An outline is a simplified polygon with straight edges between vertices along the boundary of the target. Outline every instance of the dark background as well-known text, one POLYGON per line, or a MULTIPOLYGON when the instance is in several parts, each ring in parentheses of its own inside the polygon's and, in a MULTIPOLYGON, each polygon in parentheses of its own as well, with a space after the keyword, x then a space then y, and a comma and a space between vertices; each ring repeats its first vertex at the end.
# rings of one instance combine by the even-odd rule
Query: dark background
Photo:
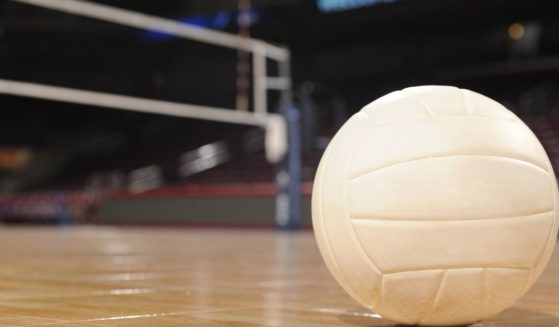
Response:
MULTIPOLYGON (((559 68, 559 17, 557 1, 417 0, 387 1, 346 11, 321 12, 315 1, 291 0, 253 0, 252 36, 271 42, 288 46, 292 50, 295 99, 299 104, 304 93, 315 101, 318 118, 334 102, 343 104, 341 121, 382 94, 409 86, 425 84, 446 84, 470 89, 497 99, 530 123, 533 118, 553 112, 559 68), (509 30, 514 23, 522 24, 526 32, 518 40, 511 37, 509 30)), ((235 51, 8 1, 1 1, 0 6, 0 78, 10 79, 204 105, 231 108, 235 102, 236 55, 235 51)), ((10 192, 52 189, 79 189, 84 187, 87 176, 98 171, 119 170, 126 172, 155 162, 164 168, 166 183, 176 183, 182 181, 176 172, 176 160, 181 153, 209 142, 225 139, 237 146, 249 128, 227 125, 6 96, 0 96, 0 148, 28 148, 33 155, 32 164, 19 171, 5 170, 0 173, 0 184, 24 178, 31 171, 47 171, 40 177, 3 188, 10 192)), ((220 0, 166 1, 137 0, 133 1, 97 1, 98 2, 173 19, 180 19, 236 33, 237 1, 220 0)), ((307 141, 304 155, 309 170, 303 179, 312 180, 314 166, 323 148, 319 140, 307 141)), ((312 137, 332 135, 338 125, 330 118, 322 119, 312 137)))

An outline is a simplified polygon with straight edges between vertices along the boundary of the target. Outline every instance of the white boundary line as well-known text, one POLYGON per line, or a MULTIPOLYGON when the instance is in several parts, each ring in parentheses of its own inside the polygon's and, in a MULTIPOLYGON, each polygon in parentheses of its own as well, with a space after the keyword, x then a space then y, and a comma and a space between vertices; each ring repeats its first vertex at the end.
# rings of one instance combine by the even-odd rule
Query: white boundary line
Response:
POLYGON ((139 112, 172 116, 179 117, 258 126, 265 128, 270 120, 282 115, 269 113, 261 115, 247 112, 241 112, 231 109, 213 107, 179 103, 166 101, 91 91, 24 82, 0 79, 0 94, 28 97, 86 105, 139 112))
POLYGON ((238 35, 199 27, 168 19, 119 8, 81 0, 11 0, 17 2, 47 8, 73 14, 137 28, 162 32, 184 38, 234 49, 245 48, 244 50, 258 53, 264 51, 263 55, 278 61, 285 61, 289 60, 289 51, 285 48, 273 45, 260 40, 250 39, 240 43, 238 35))

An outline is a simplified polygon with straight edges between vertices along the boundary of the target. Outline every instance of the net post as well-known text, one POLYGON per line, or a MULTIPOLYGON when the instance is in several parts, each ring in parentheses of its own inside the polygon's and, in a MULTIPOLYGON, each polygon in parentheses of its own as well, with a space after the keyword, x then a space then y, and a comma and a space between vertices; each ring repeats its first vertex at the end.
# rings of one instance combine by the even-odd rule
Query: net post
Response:
POLYGON ((301 214, 300 206, 301 196, 300 192, 301 184, 301 143, 300 120, 300 112, 298 107, 291 106, 283 110, 287 124, 288 138, 288 151, 286 156, 278 165, 276 176, 276 181, 278 186, 278 190, 276 198, 276 219, 277 227, 284 230, 296 230, 300 228, 301 214))
POLYGON ((57 205, 57 219, 58 225, 62 226, 66 226, 70 225, 71 219, 71 214, 70 205, 63 201, 57 205))
MULTIPOLYGON (((301 222, 301 211, 300 207, 301 197, 301 172, 302 168, 301 153, 301 131, 300 120, 301 116, 299 108, 293 104, 291 85, 287 85, 281 92, 280 105, 280 111, 284 116, 287 126, 288 141, 287 154, 277 167, 276 180, 278 189, 276 199, 276 219, 277 227, 284 230, 296 230, 300 228, 301 222)), ((279 77, 291 82, 291 74, 290 59, 288 54, 285 59, 279 63, 279 77)))

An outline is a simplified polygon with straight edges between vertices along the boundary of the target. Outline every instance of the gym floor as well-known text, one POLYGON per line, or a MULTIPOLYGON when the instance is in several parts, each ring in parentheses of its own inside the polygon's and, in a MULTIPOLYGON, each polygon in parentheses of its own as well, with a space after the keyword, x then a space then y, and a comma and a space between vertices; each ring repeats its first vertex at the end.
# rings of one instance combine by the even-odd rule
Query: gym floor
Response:
MULTIPOLYGON (((359 306, 337 285, 322 262, 311 232, 285 233, 259 229, 142 228, 89 227, 39 228, 1 227, 0 235, 0 326, 296 326, 393 326, 390 322, 359 306)), ((530 292, 511 308, 497 316, 473 326, 559 326, 559 255, 556 251, 547 269, 530 292)))

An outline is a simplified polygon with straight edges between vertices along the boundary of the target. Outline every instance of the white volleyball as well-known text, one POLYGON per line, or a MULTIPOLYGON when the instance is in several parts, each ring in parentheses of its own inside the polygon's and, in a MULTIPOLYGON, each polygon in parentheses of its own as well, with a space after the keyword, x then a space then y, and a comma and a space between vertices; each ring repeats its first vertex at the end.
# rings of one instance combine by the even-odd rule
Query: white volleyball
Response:
POLYGON ((537 138, 523 122, 500 104, 475 92, 448 86, 419 86, 391 93, 366 106, 347 121, 334 137, 321 160, 314 184, 312 204, 314 230, 322 256, 336 280, 357 302, 391 320, 407 324, 444 325, 466 324, 492 316, 511 305, 528 290, 543 270, 551 255, 557 234, 557 184, 549 159, 537 138))

